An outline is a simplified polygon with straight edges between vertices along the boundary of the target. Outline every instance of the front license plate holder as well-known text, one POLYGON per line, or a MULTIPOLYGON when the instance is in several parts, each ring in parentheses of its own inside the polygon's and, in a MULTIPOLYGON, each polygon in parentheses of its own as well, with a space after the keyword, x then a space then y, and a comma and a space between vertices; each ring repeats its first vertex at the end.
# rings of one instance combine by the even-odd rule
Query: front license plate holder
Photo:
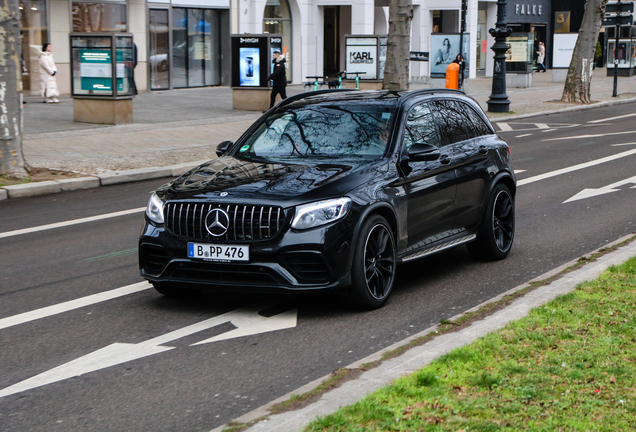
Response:
POLYGON ((212 244, 206 243, 188 243, 187 253, 189 258, 211 261, 226 262, 249 262, 250 250, 249 245, 212 244))

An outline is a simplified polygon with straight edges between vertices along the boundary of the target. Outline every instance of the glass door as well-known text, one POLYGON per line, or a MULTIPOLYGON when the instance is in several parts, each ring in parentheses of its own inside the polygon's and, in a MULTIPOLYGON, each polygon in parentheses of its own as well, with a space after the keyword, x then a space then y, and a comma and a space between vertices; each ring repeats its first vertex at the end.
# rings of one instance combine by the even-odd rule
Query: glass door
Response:
POLYGON ((149 57, 148 62, 150 74, 150 86, 152 90, 170 89, 169 35, 169 14, 167 9, 149 9, 149 57))

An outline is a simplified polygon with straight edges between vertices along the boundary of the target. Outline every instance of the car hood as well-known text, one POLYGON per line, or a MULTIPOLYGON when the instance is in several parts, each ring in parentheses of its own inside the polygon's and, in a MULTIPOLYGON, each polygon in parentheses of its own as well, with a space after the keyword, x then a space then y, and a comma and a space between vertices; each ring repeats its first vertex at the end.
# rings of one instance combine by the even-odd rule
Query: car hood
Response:
POLYGON ((224 156, 199 166, 157 191, 163 200, 188 200, 211 199, 226 202, 247 202, 255 204, 275 201, 284 206, 341 196, 355 188, 378 177, 378 170, 380 166, 386 167, 387 160, 345 159, 314 159, 306 158, 301 161, 285 162, 276 162, 256 160, 249 160, 232 156, 224 156))

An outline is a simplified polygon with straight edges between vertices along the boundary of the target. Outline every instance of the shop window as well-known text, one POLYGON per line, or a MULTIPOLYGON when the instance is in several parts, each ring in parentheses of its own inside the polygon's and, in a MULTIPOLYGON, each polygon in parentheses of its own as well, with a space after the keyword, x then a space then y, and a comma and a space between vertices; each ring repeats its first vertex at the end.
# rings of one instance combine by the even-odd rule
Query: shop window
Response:
MULTIPOLYGON (((19 2, 19 6, 21 25, 21 40, 22 58, 26 69, 22 73, 23 90, 28 94, 31 92, 36 93, 39 91, 39 55, 42 50, 42 45, 48 42, 47 13, 46 0, 23 1, 23 0, 19 2)), ((53 49, 55 54, 55 46, 53 49)))
POLYGON ((72 9, 73 32, 127 32, 126 3, 93 3, 73 2, 72 9))
POLYGON ((292 19, 289 5, 286 0, 267 0, 264 12, 263 31, 265 33, 282 35, 282 51, 284 51, 287 66, 286 75, 288 81, 292 81, 291 53, 292 49, 292 19))

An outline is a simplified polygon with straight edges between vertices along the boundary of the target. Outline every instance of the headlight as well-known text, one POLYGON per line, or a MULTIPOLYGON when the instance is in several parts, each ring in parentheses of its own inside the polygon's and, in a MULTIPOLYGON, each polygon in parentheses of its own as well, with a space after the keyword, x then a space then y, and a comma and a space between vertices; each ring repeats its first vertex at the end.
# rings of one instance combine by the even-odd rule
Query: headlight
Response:
POLYGON ((153 221, 160 224, 164 223, 163 211, 164 205, 160 198, 154 192, 149 201, 146 211, 146 215, 153 221))
POLYGON ((292 222, 292 228, 299 229, 308 229, 323 225, 340 219, 346 216, 351 204, 351 198, 344 198, 334 199, 323 201, 302 205, 297 207, 295 216, 292 222))

